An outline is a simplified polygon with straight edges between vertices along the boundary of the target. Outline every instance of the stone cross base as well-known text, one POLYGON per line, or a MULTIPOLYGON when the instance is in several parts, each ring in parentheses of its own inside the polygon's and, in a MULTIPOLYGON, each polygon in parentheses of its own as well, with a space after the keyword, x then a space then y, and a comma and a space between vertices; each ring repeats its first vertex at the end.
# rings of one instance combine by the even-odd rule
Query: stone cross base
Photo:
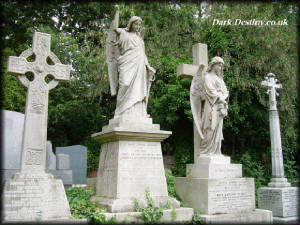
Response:
MULTIPOLYGON (((187 164, 187 177, 177 177, 175 181, 176 183, 176 192, 187 206, 204 213, 203 217, 205 221, 212 223, 224 220, 224 222, 234 223, 245 222, 250 215, 260 214, 260 216, 256 216, 253 218, 253 222, 260 222, 261 218, 267 219, 263 222, 269 223, 269 217, 262 212, 255 210, 255 195, 254 178, 242 178, 242 164, 230 164, 230 158, 222 155, 200 155, 195 160, 195 164, 187 164), (245 216, 242 218, 241 216, 235 217, 237 213, 245 216)), ((268 213, 273 213, 268 211, 268 213)))
POLYGON ((3 221, 46 221, 53 220, 57 221, 64 220, 70 220, 71 218, 70 210, 69 206, 62 181, 54 178, 53 175, 45 173, 35 174, 15 173, 10 180, 5 181, 3 199, 3 221))
POLYGON ((270 210, 273 212, 274 219, 274 223, 276 219, 280 222, 282 217, 282 221, 289 221, 289 219, 294 220, 296 217, 299 221, 299 187, 287 187, 279 188, 267 187, 263 187, 258 189, 258 208, 270 210))
POLYGON ((146 206, 146 200, 145 195, 148 188, 154 202, 154 206, 165 206, 168 202, 177 209, 180 205, 178 201, 168 196, 161 146, 161 142, 169 136, 172 132, 160 130, 158 125, 152 123, 152 118, 147 118, 143 121, 138 123, 134 121, 127 121, 123 118, 115 118, 110 121, 108 126, 104 127, 102 132, 93 134, 92 137, 101 143, 101 149, 98 173, 96 187, 96 195, 91 199, 100 206, 107 208, 109 212, 135 212, 133 198, 136 198, 140 206, 146 206))

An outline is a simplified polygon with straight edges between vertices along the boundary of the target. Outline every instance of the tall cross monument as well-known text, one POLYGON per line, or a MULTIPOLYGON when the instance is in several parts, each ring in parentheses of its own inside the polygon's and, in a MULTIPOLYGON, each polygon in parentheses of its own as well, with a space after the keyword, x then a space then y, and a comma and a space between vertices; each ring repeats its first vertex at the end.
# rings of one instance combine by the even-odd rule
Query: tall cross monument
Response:
POLYGON ((289 183, 285 177, 284 171, 284 167, 282 149, 280 127, 279 118, 276 101, 277 89, 283 88, 282 86, 275 77, 274 73, 269 73, 261 83, 261 85, 268 88, 267 92, 269 95, 269 117, 270 129, 271 147, 272 169, 272 178, 267 187, 261 187, 257 190, 258 202, 258 207, 261 209, 268 210, 272 211, 273 219, 273 223, 282 224, 299 224, 299 187, 294 187, 289 183))
MULTIPOLYGON (((203 64, 207 69, 208 63, 208 59, 207 44, 198 43, 194 45, 193 45, 192 49, 193 53, 193 64, 182 64, 177 67, 177 75, 180 77, 189 78, 193 79, 196 75, 198 71, 200 65, 203 64)), ((195 123, 193 123, 194 139, 194 160, 196 163, 197 152, 199 148, 198 146, 199 146, 200 137, 197 130, 195 123)))
POLYGON ((71 67, 68 65, 63 65, 50 49, 50 35, 45 33, 35 32, 33 38, 33 47, 23 51, 19 57, 9 56, 8 62, 7 71, 16 75, 21 83, 27 88, 27 92, 25 112, 24 128, 22 140, 21 161, 20 172, 15 173, 10 180, 5 181, 3 192, 3 221, 20 221, 25 222, 41 220, 46 221, 54 220, 58 222, 62 220, 67 221, 71 219, 70 208, 66 196, 62 180, 54 178, 52 174, 46 173, 45 169, 46 163, 47 115, 48 117, 48 97, 49 91, 53 88, 61 81, 69 80, 71 67), (31 81, 26 78, 27 73, 33 74, 33 80, 31 81), (46 77, 54 78, 50 82, 46 82, 46 77), (28 61, 32 55, 34 62, 28 61))
POLYGON ((45 33, 35 32, 33 38, 33 44, 32 49, 25 50, 19 57, 11 56, 9 57, 8 62, 7 71, 18 76, 19 81, 28 89, 27 92, 25 113, 24 130, 22 142, 21 165, 21 173, 41 173, 45 172, 46 158, 47 121, 48 111, 48 100, 49 90, 50 90, 57 86, 59 81, 65 81, 69 80, 71 66, 61 64, 59 60, 50 50, 50 35, 45 33), (29 81, 25 75, 28 72, 33 73, 34 77, 33 81, 29 81), (27 58, 33 55, 35 58, 34 62, 28 62, 27 58), (48 84, 45 80, 46 76, 54 78, 48 84))
POLYGON ((268 88, 267 92, 269 95, 269 118, 270 128, 271 146, 272 168, 272 177, 271 181, 267 186, 274 187, 286 187, 290 186, 285 177, 284 173, 284 169, 282 149, 281 139, 280 126, 279 117, 277 108, 276 95, 279 95, 276 89, 282 88, 282 86, 278 81, 273 73, 269 73, 265 79, 265 80, 261 82, 261 85, 268 88))

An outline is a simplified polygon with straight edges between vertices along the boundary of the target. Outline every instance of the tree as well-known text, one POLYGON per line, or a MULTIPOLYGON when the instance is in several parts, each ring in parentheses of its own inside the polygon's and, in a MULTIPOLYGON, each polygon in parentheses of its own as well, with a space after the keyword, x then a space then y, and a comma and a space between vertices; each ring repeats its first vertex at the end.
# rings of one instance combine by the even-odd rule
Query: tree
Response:
MULTIPOLYGON (((193 162, 193 128, 189 97, 190 80, 177 78, 176 69, 179 64, 192 62, 192 45, 196 43, 207 43, 209 59, 217 55, 223 57, 227 66, 224 73, 224 78, 230 93, 229 114, 224 123, 224 139, 222 152, 232 157, 234 162, 242 162, 245 175, 270 177, 270 149, 268 117, 268 97, 259 85, 269 71, 275 73, 283 86, 278 98, 286 172, 289 179, 294 179, 299 170, 296 165, 298 138, 298 130, 297 59, 297 30, 298 6, 293 2, 225 2, 210 3, 201 8, 200 2, 163 1, 165 2, 131 3, 119 3, 120 13, 120 27, 125 27, 131 15, 138 15, 143 19, 145 28, 144 38, 147 55, 151 65, 157 69, 156 79, 152 85, 149 99, 148 110, 155 123, 159 123, 162 129, 170 130, 174 133, 163 144, 163 154, 175 154, 175 175, 185 175, 185 164, 193 162), (233 25, 229 26, 213 25, 214 19, 234 21, 238 18, 247 21, 254 19, 265 21, 280 21, 286 19, 288 25, 259 26, 251 25, 233 25), (256 171, 250 168, 256 166, 256 171)), ((24 4, 19 1, 5 1, 2 5, 3 49, 2 71, 5 71, 8 55, 18 55, 30 46, 34 30, 50 33, 52 40, 52 50, 64 64, 72 64, 71 81, 61 84, 50 92, 48 134, 48 138, 57 146, 88 143, 91 156, 98 153, 97 146, 90 138, 91 134, 98 131, 112 118, 116 99, 110 96, 105 59, 105 43, 107 31, 115 12, 114 5, 108 2, 93 2, 79 3, 75 1, 53 1, 49 3, 38 4, 34 1, 24 4)), ((25 92, 15 77, 4 72, 3 108, 24 112, 25 92)), ((268 181, 262 179, 261 184, 268 181)))

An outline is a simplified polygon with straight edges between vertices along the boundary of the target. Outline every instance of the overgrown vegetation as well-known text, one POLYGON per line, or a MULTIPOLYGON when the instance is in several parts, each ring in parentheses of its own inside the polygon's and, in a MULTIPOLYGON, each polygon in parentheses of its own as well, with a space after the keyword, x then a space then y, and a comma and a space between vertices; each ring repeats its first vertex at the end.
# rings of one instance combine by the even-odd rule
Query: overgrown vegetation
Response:
MULTIPOLYGON (((222 153, 231 157, 234 162, 243 164, 244 176, 255 177, 257 187, 267 184, 271 175, 271 157, 268 110, 268 96, 259 84, 269 72, 274 72, 284 87, 279 91, 278 104, 280 115, 285 172, 288 179, 292 182, 299 176, 298 157, 299 141, 298 116, 299 112, 298 79, 297 25, 299 10, 297 3, 288 1, 260 2, 211 2, 205 7, 201 8, 200 2, 163 1, 143 3, 135 2, 127 3, 119 2, 120 14, 120 27, 126 27, 129 18, 135 14, 142 18, 146 29, 144 39, 149 62, 157 71, 150 93, 148 111, 155 123, 159 123, 162 129, 172 131, 172 135, 163 142, 163 154, 174 155, 175 161, 173 176, 185 176, 185 167, 187 163, 193 163, 193 126, 189 98, 190 79, 177 78, 176 67, 181 63, 192 64, 192 45, 199 42, 207 43, 209 59, 217 55, 224 58, 226 64, 224 79, 230 92, 229 113, 224 121, 222 153), (213 25, 213 20, 241 19, 248 20, 253 19, 268 21, 288 20, 288 26, 222 26, 213 25)), ((112 118, 117 98, 110 96, 105 59, 105 41, 108 28, 115 12, 114 3, 89 1, 80 3, 72 0, 60 1, 56 0, 41 4, 36 1, 7 1, 1 1, 2 25, 2 55, 1 66, 3 86, 1 95, 2 109, 24 112, 26 92, 16 77, 7 73, 6 69, 8 56, 17 56, 31 46, 33 31, 51 33, 51 49, 63 63, 72 65, 71 80, 60 84, 50 92, 49 100, 48 137, 54 147, 80 144, 88 146, 88 171, 97 169, 100 145, 89 137, 102 128, 112 118)))
POLYGON ((94 224, 101 223, 116 223, 116 219, 117 218, 113 217, 107 221, 103 213, 107 212, 106 209, 102 209, 97 206, 96 204, 91 202, 90 199, 95 193, 95 187, 91 188, 71 188, 67 190, 66 191, 67 198, 69 203, 72 218, 77 219, 81 219, 86 218, 89 222, 94 224))
MULTIPOLYGON (((151 199, 150 190, 148 189, 146 189, 146 193, 147 207, 140 207, 136 198, 133 198, 134 203, 136 211, 139 212, 141 212, 141 216, 140 217, 145 223, 146 224, 151 224, 158 223, 161 218, 162 218, 163 214, 163 208, 158 207, 154 207, 152 197, 151 199)), ((166 207, 168 207, 167 205, 166 207)))

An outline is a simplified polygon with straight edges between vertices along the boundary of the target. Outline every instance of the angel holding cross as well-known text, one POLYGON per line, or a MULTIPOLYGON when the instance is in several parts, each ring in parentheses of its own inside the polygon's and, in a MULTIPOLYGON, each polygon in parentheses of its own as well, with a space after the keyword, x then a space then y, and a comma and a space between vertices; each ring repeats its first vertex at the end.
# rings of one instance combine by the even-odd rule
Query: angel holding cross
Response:
POLYGON ((118 6, 116 6, 117 9, 115 17, 110 27, 107 39, 106 58, 107 58, 108 70, 111 94, 115 96, 118 86, 117 103, 115 113, 115 117, 123 116, 135 118, 138 117, 150 117, 147 114, 147 105, 151 83, 154 81, 155 69, 149 65, 145 50, 144 42, 141 35, 142 27, 142 19, 137 16, 132 16, 130 19, 126 28, 118 28, 119 12, 118 6))

